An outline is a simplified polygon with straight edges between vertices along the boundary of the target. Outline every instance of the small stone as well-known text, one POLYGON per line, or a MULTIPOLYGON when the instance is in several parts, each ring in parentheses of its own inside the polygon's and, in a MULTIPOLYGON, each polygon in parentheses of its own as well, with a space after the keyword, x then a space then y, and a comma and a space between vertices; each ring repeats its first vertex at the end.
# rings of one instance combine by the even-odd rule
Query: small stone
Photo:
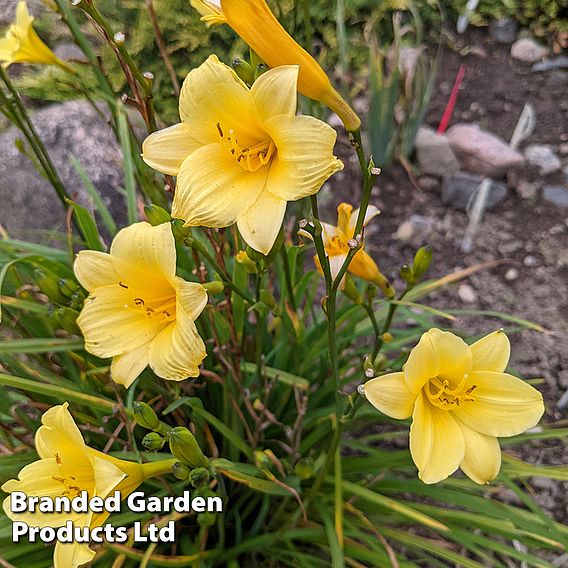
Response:
POLYGON ((519 275, 519 270, 515 268, 511 268, 506 272, 505 277, 506 281, 513 281, 518 279, 519 275))
POLYGON ((453 174, 459 170, 459 163, 450 146, 450 143, 445 136, 425 127, 420 127, 416 136, 415 143, 417 158, 421 173, 436 175, 441 177, 453 174))
POLYGON ((554 205, 558 207, 564 208, 568 208, 568 188, 561 186, 545 186, 543 189, 543 196, 545 200, 554 205))
POLYGON ((524 154, 525 158, 530 165, 538 167, 540 175, 546 175, 558 171, 561 167, 562 163, 561 161, 549 145, 537 144, 533 144, 525 147, 524 154))
POLYGON ((528 63, 535 63, 542 60, 548 53, 548 49, 545 47, 539 44, 532 38, 521 38, 514 43, 511 47, 511 57, 520 61, 528 63))
POLYGON ((565 144, 560 144, 558 147, 558 152, 563 155, 567 155, 568 153, 568 143, 563 143, 565 144))
MULTIPOLYGON (((442 195, 442 202, 445 204, 460 210, 465 211, 472 196, 476 191, 482 182, 484 178, 476 175, 465 172, 459 172, 447 178, 446 178, 442 195)), ((487 211, 495 207, 506 198, 508 191, 505 184, 493 180, 487 198, 485 207, 487 211)))
POLYGON ((458 159, 463 169, 491 177, 498 177, 504 175, 509 170, 521 166, 524 162, 523 155, 510 147, 507 143, 498 137, 480 128, 477 124, 467 123, 458 123, 448 130, 447 134, 451 147, 458 159))
POLYGON ((534 199, 538 192, 540 184, 538 182, 532 183, 522 178, 518 183, 515 188, 519 196, 524 199, 534 199))
POLYGON ((489 26, 489 32, 492 39, 499 43, 508 45, 513 43, 515 41, 518 27, 516 20, 510 17, 504 17, 492 21, 489 26))
POLYGON ((87 62, 88 60, 83 52, 76 44, 72 43, 63 43, 56 46, 54 50, 55 55, 64 61, 74 61, 87 62))
POLYGON ((568 56, 564 55, 560 55, 560 56, 537 63, 530 69, 534 72, 543 72, 557 69, 568 68, 568 56))
POLYGON ((396 232, 395 237, 396 238, 404 243, 410 243, 416 246, 420 246, 429 239, 433 231, 434 225, 434 220, 431 218, 415 214, 401 224, 396 232))
POLYGON ((475 303, 477 300, 477 295, 474 289, 468 284, 461 284, 458 289, 458 295, 461 300, 466 303, 475 303))
POLYGON ((432 191, 438 188, 440 184, 440 182, 438 178, 431 176, 420 176, 418 179, 418 184, 421 189, 428 191, 432 191))
POLYGON ((536 257, 531 255, 529 255, 524 258, 523 263, 526 267, 535 267, 538 263, 538 261, 536 257))

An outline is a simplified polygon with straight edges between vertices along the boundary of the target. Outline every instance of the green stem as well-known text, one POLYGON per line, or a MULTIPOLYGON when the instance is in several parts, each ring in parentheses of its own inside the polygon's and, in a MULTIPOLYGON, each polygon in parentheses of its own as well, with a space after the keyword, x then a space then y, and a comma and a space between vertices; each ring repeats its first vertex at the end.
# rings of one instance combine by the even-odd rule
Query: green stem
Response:
MULTIPOLYGON (((399 305, 398 303, 391 302, 384 322, 382 331, 376 335, 376 340, 372 356, 372 361, 374 361, 378 355, 381 349, 384 344, 384 336, 389 330, 393 320, 396 311, 399 305)), ((409 292, 410 288, 408 287, 399 295, 398 301, 402 300, 407 293, 409 292)))
POLYGON ((294 292, 288 256, 287 254, 286 247, 282 245, 280 252, 282 259, 283 265, 288 296, 290 305, 295 312, 297 309, 294 292))

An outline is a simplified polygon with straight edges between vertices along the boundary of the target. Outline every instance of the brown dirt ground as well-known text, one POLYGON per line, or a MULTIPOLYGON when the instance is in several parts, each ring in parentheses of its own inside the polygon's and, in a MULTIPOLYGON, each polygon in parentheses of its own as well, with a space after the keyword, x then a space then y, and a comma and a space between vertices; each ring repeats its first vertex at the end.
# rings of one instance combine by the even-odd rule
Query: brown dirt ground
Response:
MULTIPOLYGON (((396 281, 400 265, 411 260, 417 246, 405 245, 395 238, 396 229, 414 213, 433 218, 434 229, 428 240, 434 251, 434 261, 429 277, 439 277, 463 268, 498 259, 508 259, 507 264, 472 275, 467 281, 475 293, 475 300, 466 302, 459 298, 458 284, 436 295, 431 301, 438 308, 500 311, 542 324, 550 333, 523 331, 512 336, 511 367, 527 378, 543 378, 541 387, 547 407, 544 422, 568 423, 568 408, 558 409, 557 402, 568 387, 568 209, 561 210, 544 200, 539 192, 533 199, 523 199, 514 188, 522 179, 542 185, 568 184, 565 174, 559 173, 540 179, 537 171, 526 169, 508 177, 509 197, 495 209, 486 213, 475 239, 473 252, 464 255, 459 246, 469 219, 464 212, 451 209, 442 204, 440 185, 429 191, 415 187, 401 166, 395 165, 382 173, 371 201, 382 210, 381 216, 368 227, 367 246, 379 262, 383 272, 396 281), (513 267, 519 272, 516 279, 506 279, 505 275, 513 267)), ((512 60, 509 56, 509 47, 493 43, 485 31, 474 30, 453 49, 443 49, 435 92, 426 116, 426 123, 437 128, 459 66, 465 62, 467 70, 450 126, 458 122, 479 122, 481 126, 507 140, 511 137, 525 102, 532 102, 537 114, 537 127, 527 143, 550 143, 567 164, 568 158, 560 152, 568 139, 568 100, 565 96, 568 79, 568 72, 531 73, 529 65, 512 60)), ((325 219, 334 220, 334 205, 340 200, 357 202, 360 195, 360 176, 346 140, 340 137, 340 156, 349 162, 346 169, 334 183, 323 208, 325 219)), ((568 515, 567 484, 538 478, 533 481, 538 501, 563 523, 568 515)), ((534 443, 516 450, 518 456, 533 463, 556 465, 568 462, 566 442, 534 443)), ((495 318, 461 315, 452 327, 473 334, 480 334, 511 325, 495 318)))

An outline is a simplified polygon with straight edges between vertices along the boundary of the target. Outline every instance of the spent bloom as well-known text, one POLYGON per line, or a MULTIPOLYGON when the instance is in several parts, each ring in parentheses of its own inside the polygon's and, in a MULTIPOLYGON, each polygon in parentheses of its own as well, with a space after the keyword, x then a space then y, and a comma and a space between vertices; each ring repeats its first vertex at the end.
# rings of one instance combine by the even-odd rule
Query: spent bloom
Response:
MULTIPOLYGON (((359 209, 354 210, 350 204, 342 203, 337 207, 338 215, 337 226, 322 222, 322 236, 324 247, 330 263, 331 275, 335 279, 350 251, 350 244, 354 245, 356 223, 359 213, 359 209)), ((392 296, 393 289, 380 271, 377 265, 370 255, 361 247, 352 259, 348 269, 352 274, 379 286, 388 297, 392 296)), ((369 206, 366 212, 363 227, 381 212, 375 206, 369 206)), ((322 271, 321 264, 316 254, 313 259, 321 274, 322 271)), ((299 234, 308 238, 312 239, 311 233, 300 229, 299 234)), ((344 289, 345 277, 340 284, 340 289, 344 289)))
POLYGON ((282 26, 271 11, 265 0, 191 0, 192 6, 198 10, 207 25, 227 23, 267 65, 273 68, 288 65, 299 65, 300 69, 297 88, 299 92, 310 98, 320 101, 326 105, 338 115, 349 131, 357 131, 360 126, 360 120, 353 110, 332 86, 328 77, 316 60, 293 39, 282 26))
POLYGON ((45 43, 38 36, 33 27, 34 18, 29 13, 26 2, 23 0, 18 3, 16 10, 16 20, 9 28, 5 36, 0 39, 0 61, 7 65, 14 63, 24 63, 55 64, 69 70, 67 65, 57 57, 45 43))
POLYGON ((199 367, 207 352, 194 323, 207 303, 207 292, 201 284, 186 281, 176 275, 176 258, 175 241, 169 223, 153 226, 141 221, 121 230, 114 239, 109 254, 96 251, 82 251, 78 254, 74 268, 78 280, 90 292, 77 322, 85 338, 85 349, 102 358, 112 357, 111 374, 114 381, 128 387, 148 365, 162 378, 170 380, 181 380, 199 375, 199 367))
POLYGON ((392 373, 372 379, 364 385, 365 397, 379 410, 392 418, 401 419, 412 417, 410 433, 410 452, 419 472, 419 477, 426 483, 436 483, 446 478, 459 468, 476 483, 483 484, 495 478, 500 470, 501 454, 497 438, 517 435, 536 425, 544 412, 542 396, 537 390, 522 380, 504 372, 510 357, 510 342, 503 331, 496 331, 485 336, 470 346, 454 334, 434 328, 423 334, 418 344, 411 352, 402 372, 392 373))
POLYGON ((249 89, 233 70, 212 55, 199 67, 190 72, 183 85, 179 103, 181 123, 152 134, 143 143, 143 160, 158 171, 177 176, 177 185, 172 207, 172 216, 183 219, 188 226, 226 227, 236 222, 243 239, 254 249, 264 254, 269 253, 280 230, 288 201, 294 201, 316 193, 330 176, 342 168, 344 164, 332 155, 337 133, 325 123, 309 116, 296 116, 298 66, 286 66, 266 71, 249 89))
MULTIPOLYGON (((9 493, 16 491, 24 492, 28 497, 48 497, 65 496, 72 499, 87 490, 89 498, 98 497, 105 498, 115 491, 120 491, 123 500, 148 478, 168 473, 176 460, 168 460, 142 464, 116 459, 87 446, 68 409, 68 403, 49 408, 42 418, 42 425, 36 433, 35 446, 40 459, 24 467, 20 472, 18 478, 7 481, 0 489, 9 493)), ((7 516, 14 521, 22 521, 31 526, 58 528, 71 521, 75 527, 99 528, 106 520, 110 513, 46 513, 38 512, 11 513, 9 496, 2 504, 7 516)), ((91 561, 96 553, 85 543, 66 543, 56 542, 54 557, 54 568, 74 568, 91 561)))

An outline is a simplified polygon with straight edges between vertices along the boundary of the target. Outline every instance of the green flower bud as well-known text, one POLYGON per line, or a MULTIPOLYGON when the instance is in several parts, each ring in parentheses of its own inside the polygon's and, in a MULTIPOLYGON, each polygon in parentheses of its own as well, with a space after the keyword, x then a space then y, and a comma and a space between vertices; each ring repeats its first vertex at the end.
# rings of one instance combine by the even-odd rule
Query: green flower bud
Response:
POLYGON ((193 468, 200 467, 208 467, 208 461, 201 450, 193 434, 186 427, 176 427, 171 430, 169 434, 169 443, 171 452, 177 459, 193 468))
POLYGON ((59 281, 59 287, 61 292, 68 298, 72 298, 73 295, 79 288, 78 284, 74 280, 66 278, 64 278, 59 281))
POLYGON ((74 292, 69 303, 70 307, 80 312, 82 310, 86 296, 84 291, 80 288, 75 292, 74 292))
POLYGON ((214 526, 216 519, 216 513, 208 512, 204 512, 197 515, 197 520, 199 525, 204 528, 214 526))
POLYGON ((254 79, 255 81, 263 74, 267 71, 269 70, 269 68, 267 64, 261 63, 256 68, 254 75, 254 79))
POLYGON ((409 285, 414 285, 415 281, 413 270, 408 264, 404 264, 401 268, 400 271, 400 275, 403 280, 409 285))
POLYGON ((172 470, 173 475, 178 479, 182 481, 187 480, 191 472, 190 468, 185 464, 180 462, 176 462, 173 467, 172 470))
POLYGON ((155 432, 150 432, 142 439, 142 444, 147 450, 152 451, 157 451, 162 449, 165 443, 165 439, 159 434, 155 432))
POLYGON ((79 312, 71 308, 64 306, 54 310, 54 315, 57 319, 60 328, 72 334, 76 335, 80 335, 81 331, 79 327, 76 322, 79 315, 79 312))
POLYGON ((258 273, 257 263, 251 259, 245 251, 239 251, 236 256, 236 261, 244 266, 248 273, 253 274, 258 273))
POLYGON ((346 274, 345 279, 345 285, 343 291, 344 295, 350 299, 356 304, 361 304, 363 300, 353 280, 349 274, 346 274))
POLYGON ((219 281, 211 281, 213 282, 208 282, 204 284, 203 285, 207 292, 212 295, 219 294, 223 293, 224 290, 224 286, 223 282, 219 281))
POLYGON ((143 402, 135 401, 132 406, 135 420, 138 424, 144 428, 152 430, 158 430, 160 426, 160 422, 156 414, 152 408, 147 404, 143 402))
POLYGON ((305 480, 309 479, 313 477, 315 472, 315 464, 313 459, 309 457, 301 458, 296 464, 294 469, 296 474, 301 480, 305 480))
POLYGON ((258 451, 254 451, 254 456, 257 467, 261 469, 270 470, 273 465, 274 465, 272 461, 267 454, 263 451, 258 451))
POLYGON ((59 283, 54 274, 49 274, 42 269, 36 269, 34 274, 36 283, 42 293, 46 295, 52 302, 65 305, 69 299, 60 291, 59 283))
POLYGON ((231 66, 240 79, 249 85, 252 85, 255 79, 255 75, 253 69, 249 63, 243 59, 237 58, 232 61, 231 66))
POLYGON ((151 204, 144 207, 145 214, 148 221, 152 226, 156 226, 171 221, 171 216, 166 210, 161 207, 157 205, 151 204))
POLYGON ((413 270, 415 281, 419 281, 425 274, 429 268, 431 263, 433 254, 432 249, 428 246, 424 246, 419 248, 415 255, 413 263, 413 270))
POLYGON ((277 308, 276 307, 277 303, 273 295, 270 290, 264 289, 260 291, 260 297, 261 301, 265 304, 271 309, 277 308))
POLYGON ((210 478, 210 474, 208 469, 203 467, 199 467, 192 470, 189 474, 189 480, 192 486, 196 488, 204 486, 209 482, 210 478))

